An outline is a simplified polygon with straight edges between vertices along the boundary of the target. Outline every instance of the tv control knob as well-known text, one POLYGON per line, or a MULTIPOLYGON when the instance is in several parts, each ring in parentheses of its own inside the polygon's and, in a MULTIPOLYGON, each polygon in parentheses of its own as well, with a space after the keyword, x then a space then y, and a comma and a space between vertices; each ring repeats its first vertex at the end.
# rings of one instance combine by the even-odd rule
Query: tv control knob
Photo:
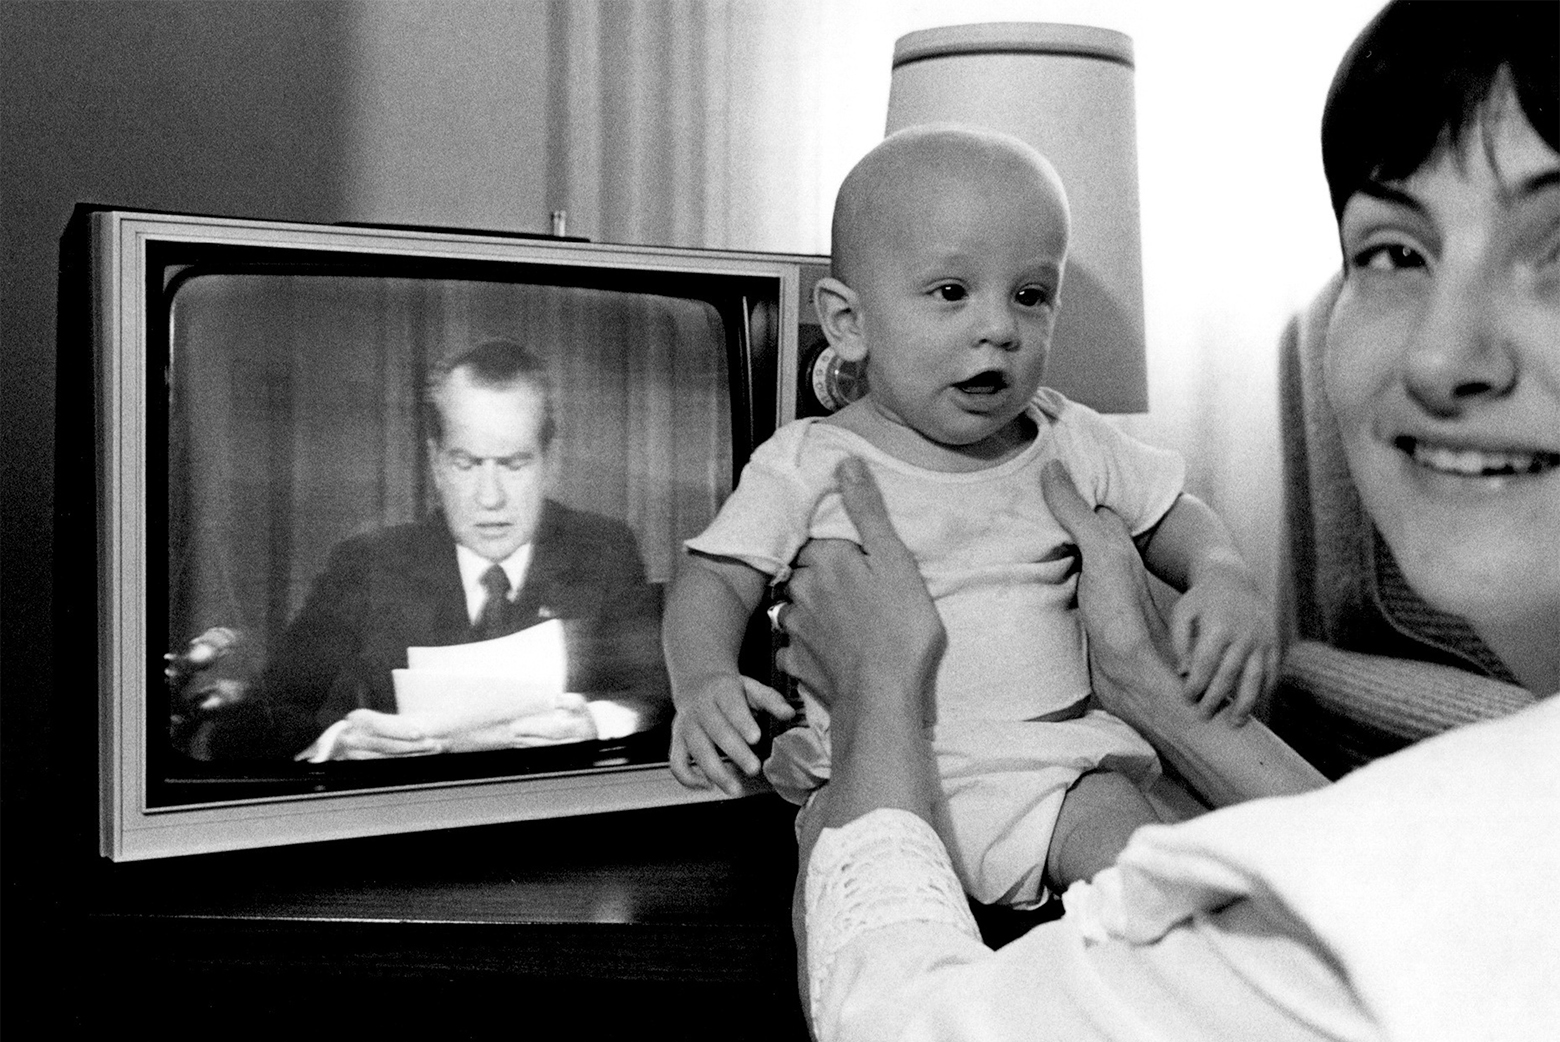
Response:
POLYGON ((836 352, 833 347, 826 344, 814 355, 810 368, 810 385, 814 396, 822 407, 831 413, 863 397, 867 390, 867 379, 865 363, 847 361, 836 352))

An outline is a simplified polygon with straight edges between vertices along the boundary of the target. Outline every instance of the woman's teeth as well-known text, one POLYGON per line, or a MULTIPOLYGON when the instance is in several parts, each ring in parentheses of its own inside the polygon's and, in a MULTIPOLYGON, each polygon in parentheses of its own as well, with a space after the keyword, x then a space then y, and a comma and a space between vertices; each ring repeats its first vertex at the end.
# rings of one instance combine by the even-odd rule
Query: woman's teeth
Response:
POLYGON ((1516 476, 1541 473, 1560 464, 1560 453, 1461 449, 1430 445, 1411 438, 1399 438, 1396 445, 1408 454, 1416 464, 1435 470, 1462 476, 1478 477, 1516 476))

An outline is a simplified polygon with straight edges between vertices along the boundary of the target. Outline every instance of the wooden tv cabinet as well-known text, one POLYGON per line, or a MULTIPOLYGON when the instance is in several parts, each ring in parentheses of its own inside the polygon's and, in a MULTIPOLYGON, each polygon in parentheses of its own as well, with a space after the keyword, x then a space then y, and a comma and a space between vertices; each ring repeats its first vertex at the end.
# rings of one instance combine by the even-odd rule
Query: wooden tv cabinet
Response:
POLYGON ((112 1028, 167 1023, 261 1032, 367 1029, 395 1038, 429 1030, 438 1038, 639 1038, 807 1039, 796 988, 790 905, 795 871, 794 808, 769 795, 736 801, 118 864, 103 861, 81 886, 77 943, 63 945, 91 964, 93 983, 73 990, 82 1005, 62 1012, 85 1027, 112 1028))

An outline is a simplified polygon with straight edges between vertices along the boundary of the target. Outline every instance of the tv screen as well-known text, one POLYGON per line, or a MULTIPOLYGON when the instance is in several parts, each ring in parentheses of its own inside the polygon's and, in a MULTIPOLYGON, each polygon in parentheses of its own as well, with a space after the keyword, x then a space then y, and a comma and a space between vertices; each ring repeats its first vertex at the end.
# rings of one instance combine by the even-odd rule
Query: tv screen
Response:
MULTIPOLYGON (((66 241, 68 280, 84 298, 99 389, 93 521, 99 538, 103 853, 123 858, 597 811, 713 797, 679 789, 665 767, 671 707, 660 647, 661 599, 688 539, 711 521, 754 445, 797 411, 799 352, 822 259, 628 246, 441 231, 288 224, 81 208, 66 241)), ((770 670, 767 631, 754 623, 744 666, 761 677, 770 670)), ((61 345, 62 371, 88 357, 82 343, 61 345)), ((62 430, 81 405, 61 392, 62 430)))

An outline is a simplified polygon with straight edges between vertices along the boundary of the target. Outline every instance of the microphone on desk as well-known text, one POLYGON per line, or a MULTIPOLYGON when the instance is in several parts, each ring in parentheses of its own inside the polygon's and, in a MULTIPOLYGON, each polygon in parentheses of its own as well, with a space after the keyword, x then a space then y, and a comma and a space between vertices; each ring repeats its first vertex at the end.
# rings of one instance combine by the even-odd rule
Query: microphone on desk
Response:
POLYGON ((242 679, 220 678, 194 683, 197 674, 214 666, 241 644, 241 632, 228 627, 211 627, 195 637, 182 652, 171 652, 164 655, 166 665, 164 671, 168 692, 168 734, 171 747, 183 754, 205 759, 194 750, 202 722, 212 712, 244 700, 247 696, 248 682, 242 679))
POLYGON ((237 647, 240 642, 240 633, 228 627, 219 626, 210 628, 191 640, 184 652, 165 654, 165 677, 170 686, 176 688, 182 685, 190 676, 215 664, 237 647))

